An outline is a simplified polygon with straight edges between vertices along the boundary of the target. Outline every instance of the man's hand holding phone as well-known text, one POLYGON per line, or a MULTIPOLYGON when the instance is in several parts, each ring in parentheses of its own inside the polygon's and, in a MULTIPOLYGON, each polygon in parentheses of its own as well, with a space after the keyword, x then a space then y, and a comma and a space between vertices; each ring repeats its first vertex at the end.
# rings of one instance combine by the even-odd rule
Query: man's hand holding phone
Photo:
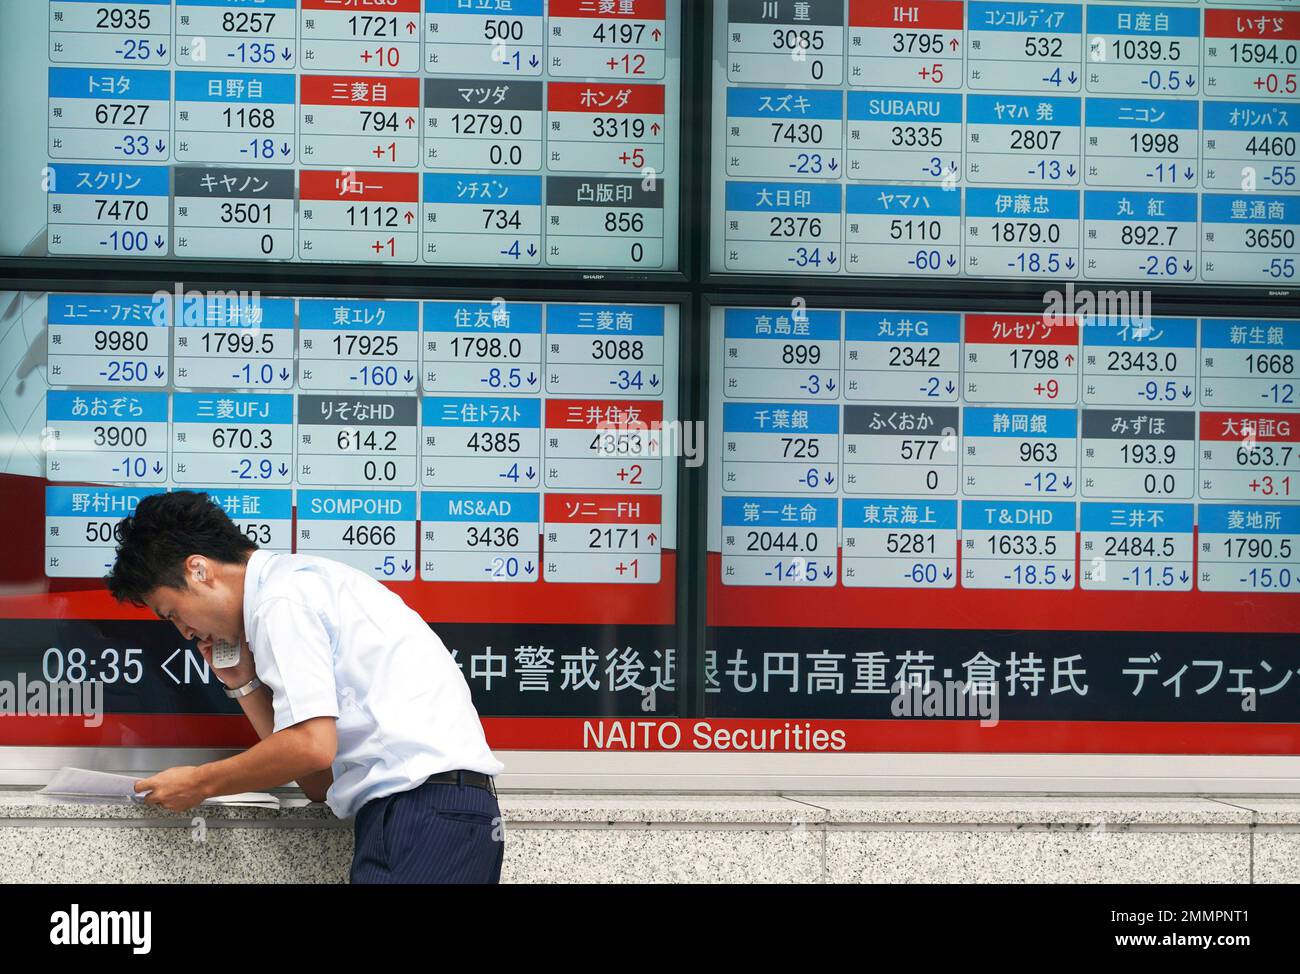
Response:
POLYGON ((219 680, 230 690, 246 685, 255 677, 256 673, 251 650, 247 641, 241 641, 239 649, 239 660, 234 666, 219 668, 215 665, 213 657, 214 649, 213 640, 199 640, 197 645, 201 654, 219 680))

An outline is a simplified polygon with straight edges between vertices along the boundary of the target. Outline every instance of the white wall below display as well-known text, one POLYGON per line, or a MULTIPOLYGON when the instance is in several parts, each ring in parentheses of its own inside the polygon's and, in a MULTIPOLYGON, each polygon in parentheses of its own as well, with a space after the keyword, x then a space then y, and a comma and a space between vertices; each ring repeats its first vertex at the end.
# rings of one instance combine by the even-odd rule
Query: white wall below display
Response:
MULTIPOLYGON (((1223 797, 1043 796, 780 794, 658 794, 501 792, 506 849, 501 880, 506 883, 1186 883, 1300 883, 1300 799, 1223 797)), ((90 805, 47 798, 29 790, 0 792, 0 882, 345 883, 352 850, 351 823, 338 821, 325 807, 295 799, 280 810, 205 808, 200 830, 192 813, 171 813, 142 806, 90 805)))

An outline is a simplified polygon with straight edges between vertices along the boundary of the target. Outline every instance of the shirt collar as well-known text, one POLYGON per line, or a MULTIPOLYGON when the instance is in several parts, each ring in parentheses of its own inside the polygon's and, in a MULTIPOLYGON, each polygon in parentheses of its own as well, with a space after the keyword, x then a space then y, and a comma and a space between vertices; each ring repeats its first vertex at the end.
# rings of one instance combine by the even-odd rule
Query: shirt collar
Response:
POLYGON ((245 639, 249 638, 253 613, 255 607, 256 597, 271 561, 274 557, 274 553, 264 549, 257 549, 250 556, 246 564, 243 594, 243 617, 245 639))

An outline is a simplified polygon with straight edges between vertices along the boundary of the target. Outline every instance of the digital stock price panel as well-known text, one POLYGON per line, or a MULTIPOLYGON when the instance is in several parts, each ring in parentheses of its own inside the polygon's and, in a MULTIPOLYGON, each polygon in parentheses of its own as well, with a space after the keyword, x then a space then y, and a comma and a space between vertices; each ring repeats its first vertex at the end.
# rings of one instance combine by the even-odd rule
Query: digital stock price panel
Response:
POLYGON ((717 274, 836 276, 890 275, 911 278, 1130 281, 1164 284, 1293 286, 1300 261, 1300 5, 1290 2, 1003 2, 999 0, 804 0, 720 0, 714 7, 711 268, 717 274))
MULTIPOLYGON (((100 728, 69 719, 62 744, 220 745, 244 742, 249 733, 194 649, 170 625, 112 601, 100 580, 114 560, 113 525, 148 494, 178 489, 206 491, 261 548, 337 558, 387 584, 432 625, 461 666, 495 747, 546 747, 548 739, 527 716, 673 715, 677 706, 677 462, 669 452, 678 428, 679 305, 548 301, 363 300, 223 295, 10 294, 0 294, 5 353, 18 364, 3 386, 6 448, 0 490, 9 525, 0 575, 0 611, 5 635, 0 674, 5 680, 102 680, 108 717, 100 728)), ((48 720, 12 718, 0 726, 0 744, 53 744, 48 720)), ((567 741, 581 720, 548 722, 567 741)))
POLYGON ((5 0, 0 9, 6 169, 14 175, 0 192, 7 218, 0 234, 0 253, 10 256, 157 258, 666 271, 677 268, 680 184, 680 0, 36 0, 5 0))
POLYGON ((775 718, 774 725, 821 737, 821 750, 976 750, 1297 753, 1300 662, 1300 409, 1296 378, 1300 320, 1181 316, 1079 317, 1005 313, 714 305, 710 312, 708 635, 702 682, 706 711, 719 717, 775 718), (995 726, 943 717, 932 694, 956 685, 961 717, 996 704, 995 726))

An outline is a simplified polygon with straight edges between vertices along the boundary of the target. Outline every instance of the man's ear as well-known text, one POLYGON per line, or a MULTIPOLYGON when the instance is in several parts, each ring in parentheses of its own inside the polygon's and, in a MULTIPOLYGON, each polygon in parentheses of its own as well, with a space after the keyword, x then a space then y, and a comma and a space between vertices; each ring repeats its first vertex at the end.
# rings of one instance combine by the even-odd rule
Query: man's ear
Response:
POLYGON ((191 555, 186 560, 186 569, 191 582, 202 584, 208 582, 212 577, 212 571, 206 558, 200 555, 191 555))

